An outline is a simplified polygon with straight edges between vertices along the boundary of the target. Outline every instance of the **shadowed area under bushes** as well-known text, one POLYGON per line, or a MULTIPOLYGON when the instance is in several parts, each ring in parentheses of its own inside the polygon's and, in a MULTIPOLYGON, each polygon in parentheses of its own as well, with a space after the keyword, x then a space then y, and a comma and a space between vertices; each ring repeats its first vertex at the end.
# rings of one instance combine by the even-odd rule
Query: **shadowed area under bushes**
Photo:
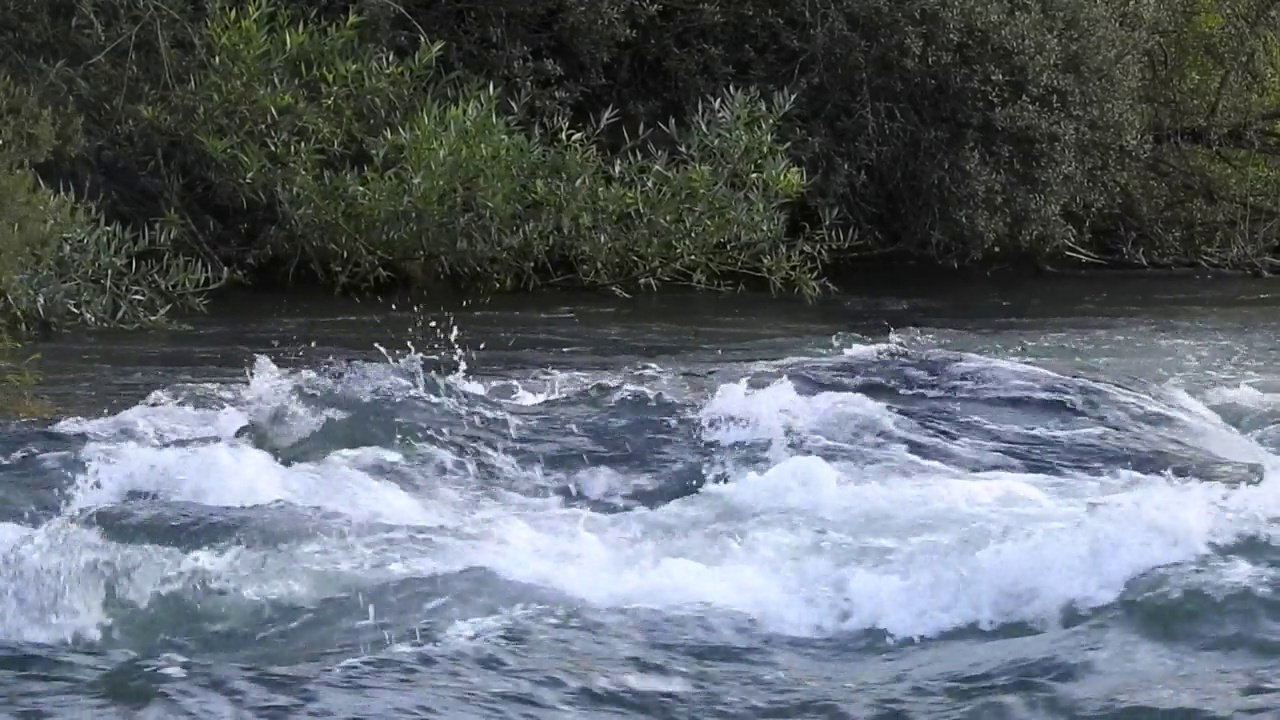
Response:
POLYGON ((1274 260, 1280 191, 1280 4, 1267 0, 1066 0, 1050 3, 997 0, 865 0, 633 2, 584 0, 299 3, 288 0, 15 0, 0 22, 0 110, 10 120, 0 148, 0 203, 14 224, 0 239, 0 308, 10 324, 29 331, 72 323, 145 325, 203 307, 206 292, 230 279, 265 284, 306 282, 353 294, 396 284, 496 291, 563 286, 631 293, 673 284, 722 289, 751 285, 813 297, 849 267, 902 262, 944 267, 1211 266, 1266 272, 1274 260))

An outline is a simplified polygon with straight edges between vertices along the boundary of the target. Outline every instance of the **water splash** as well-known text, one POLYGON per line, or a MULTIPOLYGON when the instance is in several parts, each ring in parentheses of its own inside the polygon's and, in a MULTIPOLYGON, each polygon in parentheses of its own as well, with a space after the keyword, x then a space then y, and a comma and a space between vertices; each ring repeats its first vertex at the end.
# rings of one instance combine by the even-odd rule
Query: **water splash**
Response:
POLYGON ((436 612, 404 592, 405 582, 434 599, 464 595, 622 613, 645 607, 674 615, 715 613, 797 638, 878 631, 897 638, 929 638, 967 627, 990 631, 1015 622, 1052 628, 1066 612, 1086 612, 1115 604, 1134 580, 1213 557, 1241 539, 1265 534, 1280 510, 1272 453, 1179 388, 1126 388, 999 359, 936 351, 902 342, 844 347, 827 356, 739 368, 737 380, 643 365, 624 373, 539 373, 516 379, 477 376, 455 344, 452 370, 432 373, 428 356, 414 349, 385 361, 287 369, 257 357, 243 384, 165 389, 125 412, 101 418, 64 420, 53 429, 84 441, 74 454, 79 465, 55 518, 33 526, 0 525, 1 637, 11 641, 130 641, 143 625, 171 622, 179 606, 208 633, 237 622, 270 622, 270 635, 366 633, 366 609, 343 604, 350 593, 379 595, 376 631, 403 635, 436 612), (1263 466, 1261 483, 1204 482, 1204 472, 1226 462, 1263 466))

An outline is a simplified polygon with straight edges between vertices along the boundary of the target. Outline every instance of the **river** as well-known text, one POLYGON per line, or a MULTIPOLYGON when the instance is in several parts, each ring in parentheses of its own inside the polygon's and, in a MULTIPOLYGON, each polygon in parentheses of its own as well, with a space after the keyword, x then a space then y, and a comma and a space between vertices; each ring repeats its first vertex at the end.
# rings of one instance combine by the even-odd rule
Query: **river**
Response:
POLYGON ((53 423, 0 424, 0 715, 13 717, 186 718, 1087 718, 1091 719, 1280 717, 1280 282, 1155 276, 967 285, 834 298, 813 306, 752 296, 668 294, 626 300, 568 295, 439 302, 358 303, 245 295, 166 333, 77 332, 41 345, 48 393, 64 414, 53 423))

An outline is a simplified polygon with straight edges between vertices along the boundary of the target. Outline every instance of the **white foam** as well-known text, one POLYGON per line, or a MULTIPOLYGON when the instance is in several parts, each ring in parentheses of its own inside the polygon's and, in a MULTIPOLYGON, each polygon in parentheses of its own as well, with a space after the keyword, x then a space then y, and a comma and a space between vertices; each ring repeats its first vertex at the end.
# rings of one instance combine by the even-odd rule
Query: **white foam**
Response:
POLYGON ((108 597, 146 610, 157 595, 206 593, 200 604, 252 621, 253 609, 260 601, 277 600, 304 604, 403 576, 421 576, 460 570, 431 560, 411 538, 386 536, 373 540, 343 537, 321 538, 289 545, 260 548, 231 547, 185 552, 175 548, 141 544, 123 544, 106 540, 97 529, 80 527, 59 518, 37 529, 26 529, 9 548, 0 548, 0 640, 47 643, 98 639, 114 620, 108 609, 108 597), (393 558, 404 553, 411 556, 397 563, 393 558))
POLYGON ((774 445, 774 456, 780 458, 788 433, 807 432, 839 426, 842 430, 857 431, 868 439, 876 435, 892 433, 895 428, 895 417, 884 404, 855 393, 823 392, 810 396, 800 396, 791 380, 781 379, 761 389, 752 389, 746 380, 720 386, 699 413, 705 439, 721 445, 758 441, 771 441, 774 445))
MULTIPOLYGON (((66 511, 73 512, 122 501, 131 492, 152 493, 165 500, 191 502, 217 507, 245 507, 282 501, 341 513, 357 520, 428 526, 439 522, 441 517, 405 490, 388 481, 377 479, 351 465, 350 458, 362 462, 371 458, 349 451, 319 461, 282 466, 267 452, 243 444, 215 443, 203 445, 157 448, 129 442, 112 444, 94 443, 82 451, 89 467, 74 489, 66 511)), ((395 454, 375 453, 377 461, 394 462, 395 454)))
MULTIPOLYGON (((106 578, 127 577, 127 594, 143 603, 150 593, 198 578, 246 598, 304 596, 394 577, 486 567, 507 578, 556 590, 580 602, 607 607, 641 606, 675 612, 740 613, 773 632, 810 636, 877 627, 899 637, 930 636, 973 624, 988 627, 1010 622, 1053 623, 1064 606, 1094 607, 1115 601, 1130 581, 1160 567, 1204 558, 1212 545, 1249 533, 1266 533, 1280 513, 1280 486, 1269 478, 1257 487, 1232 488, 1122 472, 1098 476, 1053 477, 1012 472, 971 474, 936 463, 914 461, 893 443, 907 430, 887 406, 852 392, 802 395, 785 379, 756 390, 741 382, 720 386, 700 411, 705 440, 721 445, 769 441, 774 451, 763 466, 733 469, 732 481, 654 509, 605 514, 565 507, 561 501, 477 488, 464 462, 421 461, 373 448, 335 452, 321 461, 283 466, 269 454, 220 435, 193 435, 199 421, 250 413, 258 407, 296 404, 289 379, 264 366, 254 371, 266 383, 241 402, 244 408, 197 412, 171 406, 141 407, 93 426, 99 434, 82 452, 88 468, 69 496, 66 513, 121 501, 132 490, 215 507, 240 507, 282 502, 326 510, 359 521, 397 524, 401 530, 254 552, 243 550, 183 552, 146 546, 115 547, 90 531, 52 524, 37 530, 0 524, 0 594, 0 637, 38 639, 88 633, 105 622, 106 578), (789 450, 787 435, 820 436, 834 428, 844 436, 888 443, 865 457, 839 462, 789 450), (169 437, 204 438, 203 444, 159 447, 169 437), (418 473, 415 485, 400 485, 381 475, 418 473)), ((1178 404, 1165 408, 1202 433, 1188 439, 1229 457, 1273 463, 1271 454, 1224 424, 1197 400, 1175 394, 1178 404)), ((650 480, 612 470, 593 469, 568 478, 581 493, 601 499, 650 480)), ((538 473, 511 463, 510 473, 538 473)))
POLYGON ((1280 393, 1265 392, 1249 384, 1241 383, 1233 387, 1221 386, 1209 389, 1205 394, 1204 400, 1209 405, 1220 405, 1233 404, 1252 409, 1273 409, 1280 408, 1280 393))
POLYGON ((1269 476, 1280 471, 1280 458, 1263 447, 1255 440, 1241 433, 1229 425, 1206 405, 1182 388, 1171 386, 1166 388, 1169 414, 1181 420, 1187 429, 1182 434, 1184 440, 1229 460, 1263 465, 1269 476))
POLYGON ((229 407, 213 410, 167 404, 163 405, 137 405, 116 414, 100 418, 68 418, 52 426, 55 431, 76 434, 83 434, 98 440, 128 439, 153 445, 158 445, 186 440, 230 438, 249 420, 247 414, 240 409, 229 407))
POLYGON ((163 572, 164 550, 139 548, 123 552, 119 547, 104 541, 96 531, 81 529, 56 519, 40 529, 26 533, 12 545, 0 553, 0 638, 30 642, 55 643, 80 638, 96 639, 110 620, 104 606, 109 587, 122 599, 142 603, 163 572))
POLYGON ((687 679, 679 676, 648 673, 624 673, 613 677, 603 676, 597 676, 595 684, 599 687, 609 689, 625 689, 639 692, 661 694, 682 694, 694 691, 694 685, 687 679))
MULTIPOLYGON (((899 636, 925 636, 972 624, 987 627, 1010 622, 1052 623, 1064 606, 1095 607, 1116 600, 1129 581, 1162 566, 1195 560, 1210 552, 1210 544, 1265 529, 1280 509, 1280 494, 1273 483, 1238 489, 1124 472, 1098 477, 1053 477, 1011 473, 976 474, 904 463, 834 464, 815 456, 789 456, 777 446, 768 470, 739 473, 735 480, 658 509, 610 516, 573 512, 512 516, 495 523, 493 548, 475 548, 479 561, 514 579, 554 587, 596 605, 679 609, 715 607, 747 614, 777 632, 808 634, 876 627, 899 636)), ((702 411, 708 438, 721 443, 780 439, 793 432, 815 432, 837 423, 859 424, 870 433, 891 431, 894 421, 881 404, 853 394, 823 393, 803 398, 785 379, 754 391, 742 383, 722 386, 702 411)), ((1235 459, 1270 460, 1271 454, 1219 421, 1186 396, 1167 411, 1200 430, 1203 447, 1235 459)))
POLYGON ((23 538, 30 534, 35 529, 12 523, 0 522, 0 552, 7 550, 23 538))
POLYGON ((1142 487, 1114 493, 1102 507, 1081 497, 1053 498, 1033 478, 962 481, 951 479, 937 483, 938 494, 930 494, 926 478, 904 483, 900 493, 891 479, 871 484, 854 483, 820 458, 792 458, 757 476, 750 476, 653 511, 611 516, 507 518, 495 528, 502 541, 482 556, 484 563, 515 579, 555 587, 592 603, 609 606, 643 606, 672 609, 711 606, 746 613, 776 632, 810 634, 877 627, 899 636, 930 635, 973 623, 986 627, 1013 621, 1050 623, 1067 603, 1089 608, 1115 600, 1130 579, 1164 564, 1193 560, 1207 551, 1209 541, 1232 535, 1235 519, 1224 500, 1226 489, 1204 485, 1175 486, 1153 477, 1142 487))

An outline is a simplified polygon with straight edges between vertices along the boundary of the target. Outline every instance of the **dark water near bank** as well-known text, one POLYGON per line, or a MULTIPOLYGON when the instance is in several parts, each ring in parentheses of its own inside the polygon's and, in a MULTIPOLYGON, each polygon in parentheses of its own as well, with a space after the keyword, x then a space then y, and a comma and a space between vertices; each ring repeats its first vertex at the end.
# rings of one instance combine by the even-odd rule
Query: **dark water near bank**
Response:
POLYGON ((55 424, 0 426, 0 715, 16 717, 369 718, 1280 718, 1280 282, 1091 279, 1000 290, 974 286, 907 297, 844 298, 815 307, 754 297, 522 298, 450 307, 242 298, 180 333, 79 335, 42 346, 51 396, 69 415, 55 424))

